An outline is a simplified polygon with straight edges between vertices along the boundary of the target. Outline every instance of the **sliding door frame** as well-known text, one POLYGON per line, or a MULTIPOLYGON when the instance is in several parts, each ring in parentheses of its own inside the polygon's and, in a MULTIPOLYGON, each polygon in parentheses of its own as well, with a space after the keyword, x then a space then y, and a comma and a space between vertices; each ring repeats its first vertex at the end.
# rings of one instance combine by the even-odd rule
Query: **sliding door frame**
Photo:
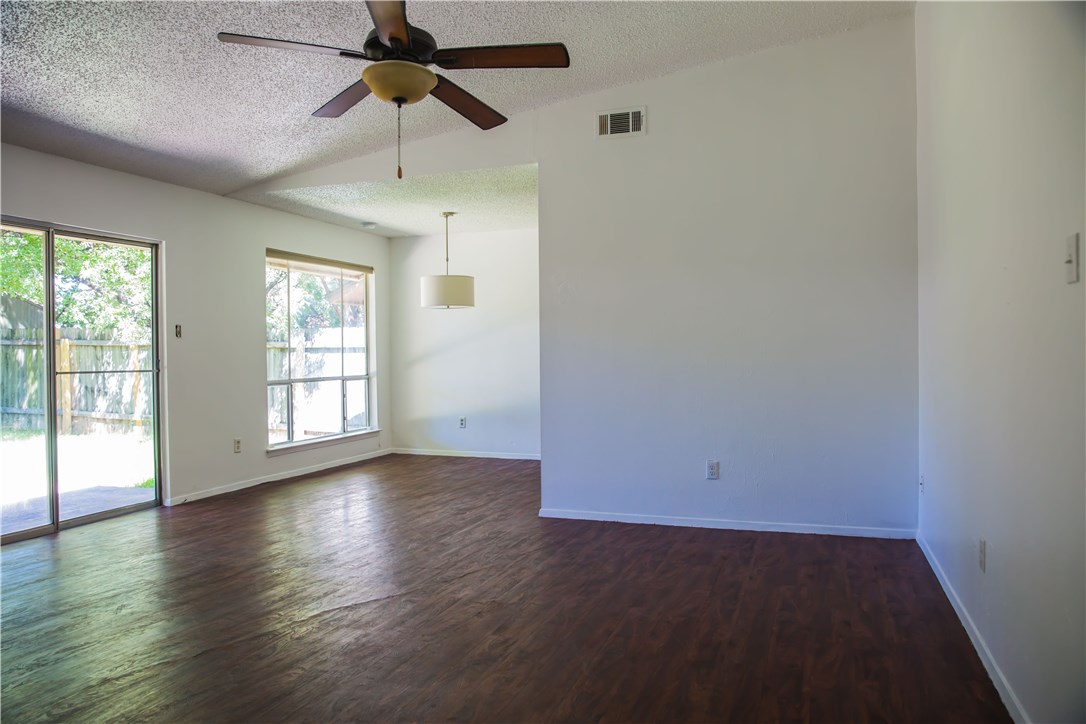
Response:
POLYGON ((44 240, 44 276, 43 353, 45 364, 45 387, 44 406, 46 438, 47 470, 49 482, 48 499, 51 523, 0 536, 0 545, 58 532, 65 529, 162 505, 163 493, 161 400, 164 393, 161 370, 160 338, 162 333, 159 312, 161 241, 3 215, 0 220, 4 224, 41 232, 44 240), (154 499, 60 521, 59 494, 57 403, 57 387, 59 376, 56 367, 55 334, 55 241, 57 236, 69 236, 107 243, 119 243, 147 248, 151 255, 151 354, 153 379, 151 404, 155 486, 154 499))

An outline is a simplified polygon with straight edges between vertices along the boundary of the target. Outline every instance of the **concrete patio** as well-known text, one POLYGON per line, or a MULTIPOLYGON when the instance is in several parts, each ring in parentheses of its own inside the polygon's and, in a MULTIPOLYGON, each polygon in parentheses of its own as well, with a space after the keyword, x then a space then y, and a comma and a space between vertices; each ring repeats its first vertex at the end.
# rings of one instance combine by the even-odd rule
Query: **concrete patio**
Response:
MULTIPOLYGON (((62 435, 58 441, 58 470, 61 519, 68 519, 155 499, 154 487, 139 487, 154 478, 154 448, 151 438, 140 434, 93 433, 82 435, 62 435)), ((49 523, 47 494, 48 490, 47 460, 44 434, 0 440, 0 532, 8 533, 49 523)))

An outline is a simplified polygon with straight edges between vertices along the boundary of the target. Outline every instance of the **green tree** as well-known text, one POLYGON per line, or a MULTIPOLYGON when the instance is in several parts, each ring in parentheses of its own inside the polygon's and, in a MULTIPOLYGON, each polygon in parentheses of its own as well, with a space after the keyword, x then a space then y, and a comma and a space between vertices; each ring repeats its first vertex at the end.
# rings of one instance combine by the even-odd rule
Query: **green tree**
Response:
MULTIPOLYGON (((55 240, 55 270, 54 279, 56 322, 58 327, 82 328, 95 336, 109 338, 134 344, 150 342, 152 319, 151 290, 151 252, 148 248, 130 245, 83 241, 58 235, 55 240)), ((0 293, 36 304, 43 304, 45 286, 44 235, 4 229, 0 246, 0 293)))
POLYGON ((41 235, 16 232, 4 229, 2 233, 2 244, 0 244, 0 293, 36 304, 42 304, 44 297, 44 267, 43 240, 41 235))
POLYGON ((304 333, 308 339, 321 329, 340 327, 344 322, 349 325, 363 324, 365 320, 365 310, 363 306, 352 304, 343 305, 340 300, 340 288, 350 289, 352 285, 363 282, 344 282, 335 274, 319 274, 299 271, 269 264, 266 268, 266 310, 267 340, 287 342, 288 315, 290 320, 290 328, 296 333, 304 333), (287 310, 287 287, 289 283, 291 308, 287 310))

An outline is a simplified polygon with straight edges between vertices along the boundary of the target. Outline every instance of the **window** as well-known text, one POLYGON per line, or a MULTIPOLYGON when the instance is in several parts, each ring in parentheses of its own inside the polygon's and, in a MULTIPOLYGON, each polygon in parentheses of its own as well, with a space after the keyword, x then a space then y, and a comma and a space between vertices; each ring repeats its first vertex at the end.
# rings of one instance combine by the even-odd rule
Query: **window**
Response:
POLYGON ((266 324, 268 444, 274 446, 345 435, 374 429, 370 403, 371 393, 370 356, 367 341, 369 267, 337 262, 268 249, 266 257, 266 324))

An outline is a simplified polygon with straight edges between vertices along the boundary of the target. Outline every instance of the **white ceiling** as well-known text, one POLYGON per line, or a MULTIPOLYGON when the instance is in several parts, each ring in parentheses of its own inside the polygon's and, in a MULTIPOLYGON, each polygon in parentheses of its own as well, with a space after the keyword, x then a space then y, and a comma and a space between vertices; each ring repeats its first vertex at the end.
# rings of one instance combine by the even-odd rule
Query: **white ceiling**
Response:
MULTIPOLYGON (((363 2, 54 2, 2 1, 2 136, 3 141, 213 193, 238 195, 271 206, 342 223, 373 219, 389 235, 432 233, 441 228, 441 190, 459 183, 460 202, 492 217, 476 228, 513 228, 535 222, 533 167, 517 167, 503 173, 468 172, 455 177, 352 184, 293 192, 244 193, 248 186, 380 151, 395 145, 395 108, 370 97, 338 119, 314 118, 311 113, 358 78, 364 62, 324 55, 219 43, 214 35, 226 31, 358 49, 372 24, 363 2), (495 195, 510 193, 504 205, 495 195)), ((882 17, 909 11, 913 3, 875 2, 438 2, 407 0, 409 21, 434 35, 440 47, 564 41, 571 55, 570 69, 442 71, 507 116, 586 93, 773 46, 853 28, 882 17)), ((404 112, 404 142, 462 129, 469 123, 434 99, 426 99, 404 112)))
POLYGON ((277 208, 347 226, 357 227, 363 222, 376 223, 375 233, 394 236, 434 233, 444 228, 444 220, 439 211, 454 211, 458 214, 450 224, 451 231, 488 231, 533 228, 537 225, 537 167, 533 165, 516 166, 420 176, 407 175, 400 181, 370 181, 270 191, 266 195, 277 208))

